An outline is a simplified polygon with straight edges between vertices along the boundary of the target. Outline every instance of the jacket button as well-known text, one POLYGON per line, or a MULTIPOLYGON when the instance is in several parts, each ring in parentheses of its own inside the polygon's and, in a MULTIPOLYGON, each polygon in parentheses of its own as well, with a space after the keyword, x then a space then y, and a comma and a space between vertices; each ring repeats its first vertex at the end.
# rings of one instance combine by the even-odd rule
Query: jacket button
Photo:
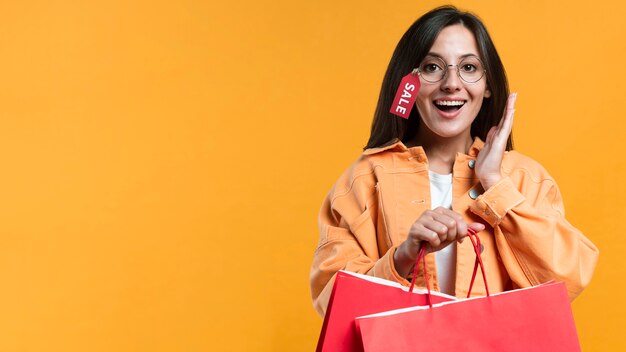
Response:
POLYGON ((471 199, 475 199, 480 195, 478 191, 476 189, 472 188, 471 190, 470 188, 469 195, 471 199))
POLYGON ((475 165, 475 163, 476 161, 472 159, 473 160, 469 160, 468 165, 468 166, 470 169, 474 169, 475 165))

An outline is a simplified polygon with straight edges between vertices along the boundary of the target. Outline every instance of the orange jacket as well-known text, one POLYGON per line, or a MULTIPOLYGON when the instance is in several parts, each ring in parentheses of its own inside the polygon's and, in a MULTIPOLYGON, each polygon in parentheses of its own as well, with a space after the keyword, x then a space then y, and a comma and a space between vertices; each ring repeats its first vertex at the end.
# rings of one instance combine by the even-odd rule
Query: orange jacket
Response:
MULTIPOLYGON (((484 249, 482 254, 490 292, 496 292, 535 285, 551 280, 565 281, 571 299, 575 298, 591 280, 599 252, 592 242, 565 220, 561 195, 556 183, 539 163, 515 151, 506 152, 501 167, 504 178, 485 192, 473 171, 474 161, 484 142, 476 138, 467 155, 458 153, 453 168, 453 209, 463 215, 467 222, 483 222, 487 228, 479 234, 484 249)), ((320 241, 315 253, 310 275, 311 292, 315 308, 321 315, 325 315, 336 272, 341 269, 366 274, 409 285, 408 281, 395 271, 393 261, 394 251, 406 238, 413 222, 431 206, 427 156, 421 147, 407 148, 401 141, 384 147, 368 149, 338 180, 324 201, 319 215, 320 241)), ((457 247, 456 280, 456 295, 463 298, 467 295, 475 259, 475 255, 470 241, 466 240, 457 247)), ((438 290, 437 274, 434 254, 430 253, 426 259, 433 289, 438 290)), ((480 270, 471 295, 486 295, 480 270)), ((424 278, 418 277, 417 285, 424 287, 424 278)))

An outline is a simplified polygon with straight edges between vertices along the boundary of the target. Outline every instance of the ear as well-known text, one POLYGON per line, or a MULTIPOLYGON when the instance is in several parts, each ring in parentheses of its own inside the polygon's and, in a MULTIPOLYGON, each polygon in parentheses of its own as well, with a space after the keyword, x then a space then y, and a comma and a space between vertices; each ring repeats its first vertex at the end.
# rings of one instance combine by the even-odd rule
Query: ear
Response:
POLYGON ((486 98, 490 98, 491 96, 491 92, 489 88, 488 87, 485 89, 484 96, 486 98))

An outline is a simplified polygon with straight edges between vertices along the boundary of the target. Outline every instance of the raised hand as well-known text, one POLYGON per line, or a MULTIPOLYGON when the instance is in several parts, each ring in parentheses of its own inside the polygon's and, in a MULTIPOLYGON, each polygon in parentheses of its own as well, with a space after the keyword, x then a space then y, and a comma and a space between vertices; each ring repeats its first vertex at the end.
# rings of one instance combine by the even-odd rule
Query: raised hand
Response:
POLYGON ((513 93, 509 95, 503 117, 497 126, 493 126, 489 131, 484 146, 477 156, 475 168, 476 173, 485 191, 502 179, 501 171, 501 164, 506 147, 507 141, 511 133, 515 109, 514 109, 517 93, 513 93))

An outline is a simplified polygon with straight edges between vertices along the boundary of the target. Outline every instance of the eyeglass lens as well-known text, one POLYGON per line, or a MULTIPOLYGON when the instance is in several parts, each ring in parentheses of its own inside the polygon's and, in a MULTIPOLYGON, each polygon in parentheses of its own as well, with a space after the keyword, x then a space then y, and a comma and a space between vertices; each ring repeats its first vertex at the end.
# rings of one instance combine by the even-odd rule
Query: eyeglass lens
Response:
POLYGON ((469 56, 464 58, 456 65, 448 65, 444 60, 438 57, 428 56, 422 61, 419 67, 420 76, 425 80, 432 83, 438 82, 444 78, 450 66, 454 66, 460 78, 467 83, 474 83, 480 80, 486 72, 483 65, 479 58, 475 56, 469 56))

